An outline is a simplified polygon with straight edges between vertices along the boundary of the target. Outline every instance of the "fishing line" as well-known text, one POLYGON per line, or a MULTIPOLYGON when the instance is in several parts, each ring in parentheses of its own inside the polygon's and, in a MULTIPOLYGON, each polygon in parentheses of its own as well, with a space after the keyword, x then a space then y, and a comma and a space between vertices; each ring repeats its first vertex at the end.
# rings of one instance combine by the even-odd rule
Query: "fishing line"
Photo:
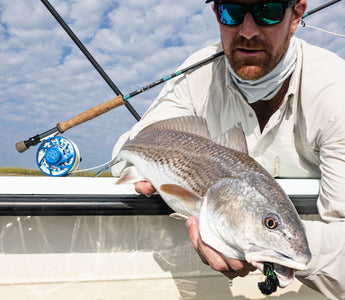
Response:
MULTIPOLYGON (((140 121, 140 116, 135 111, 128 102, 129 99, 137 95, 173 78, 181 75, 208 63, 217 58, 225 54, 223 51, 215 54, 210 57, 162 78, 124 96, 78 38, 60 16, 48 0, 41 0, 42 2, 86 57, 96 69, 111 88, 118 96, 115 98, 94 107, 63 123, 59 123, 53 128, 40 134, 38 134, 26 140, 16 143, 16 149, 19 153, 23 153, 29 148, 49 138, 65 132, 67 130, 99 116, 123 104, 128 108, 136 119, 140 121)), ((46 148, 42 150, 46 156, 40 162, 40 166, 44 167, 47 162, 50 169, 54 163, 56 166, 54 155, 61 156, 59 161, 62 165, 59 165, 60 171, 65 168, 66 161, 64 161, 66 155, 72 155, 74 150, 76 156, 79 153, 75 143, 69 152, 58 144, 55 145, 51 144, 52 150, 46 148)), ((325 4, 306 13, 303 18, 342 0, 335 0, 325 4)), ((101 168, 105 165, 108 165, 97 173, 100 174, 109 168, 109 162, 91 169, 101 168)), ((74 172, 76 165, 72 164, 70 168, 69 172, 74 172)), ((77 157, 78 161, 81 158, 77 157)), ((337 34, 337 36, 344 36, 337 34)))
POLYGON ((94 170, 101 168, 105 166, 111 162, 112 160, 109 161, 101 165, 86 169, 80 170, 76 170, 70 173, 72 173, 72 174, 76 173, 80 173, 94 170))
MULTIPOLYGON (((146 87, 139 89, 138 90, 123 97, 124 99, 128 99, 146 90, 150 89, 150 88, 168 80, 176 76, 183 74, 181 71, 177 71, 177 72, 161 79, 156 81, 155 83, 150 84, 146 87)), ((309 11, 304 14, 301 21, 302 27, 303 25, 305 26, 304 18, 305 18, 319 11, 336 3, 342 1, 340 0, 333 0, 323 5, 309 11)), ((222 51, 212 57, 211 57, 192 66, 183 70, 184 72, 194 68, 199 67, 199 65, 208 63, 211 60, 220 56, 224 55, 224 51, 222 51)), ((101 169, 99 170, 95 176, 96 177, 98 176, 107 170, 115 164, 113 159, 101 169)), ((218 60, 217 64, 212 74, 213 75, 216 70, 220 60, 218 60)))
POLYGON ((345 37, 345 34, 336 33, 331 31, 326 30, 315 26, 305 24, 305 22, 302 22, 300 26, 307 28, 309 28, 313 29, 318 30, 325 33, 339 37, 345 37))
POLYGON ((332 5, 341 1, 343 0, 334 0, 329 2, 328 2, 323 5, 320 6, 305 13, 302 18, 300 27, 301 26, 303 27, 307 27, 322 31, 323 32, 333 35, 343 37, 345 37, 345 35, 344 34, 340 34, 325 30, 314 26, 308 25, 304 22, 304 19, 309 16, 315 13, 332 5))

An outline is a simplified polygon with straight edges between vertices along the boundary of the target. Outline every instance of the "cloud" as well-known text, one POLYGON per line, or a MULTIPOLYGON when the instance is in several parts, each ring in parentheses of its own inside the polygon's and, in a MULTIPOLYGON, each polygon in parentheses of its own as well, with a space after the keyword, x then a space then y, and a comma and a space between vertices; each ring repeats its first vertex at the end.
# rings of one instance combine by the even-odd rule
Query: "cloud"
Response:
MULTIPOLYGON (((14 148, 14 143, 43 132, 96 105, 115 97, 114 93, 81 53, 40 1, 32 0, 0 0, 0 136, 3 143, 0 165, 35 167, 35 148, 29 150, 24 154, 18 154, 14 148)), ((104 69, 121 91, 126 94, 174 71, 193 52, 219 39, 218 26, 210 5, 206 5, 203 0, 154 0, 150 1, 142 0, 117 1, 113 0, 51 0, 52 4, 104 69)), ((72 140, 79 146, 83 159, 81 169, 101 164, 110 159, 112 147, 118 137, 135 123, 134 119, 124 107, 120 107, 98 118, 70 130, 63 135, 72 140)), ((345 3, 340 3, 306 19, 307 24, 338 32, 345 33, 343 14, 345 3)), ((327 48, 345 58, 344 38, 338 38, 307 28, 299 28, 298 35, 310 42, 327 48)), ((142 115, 163 86, 160 86, 130 100, 135 109, 142 115)), ((310 9, 324 3, 320 0, 310 1, 310 9)))

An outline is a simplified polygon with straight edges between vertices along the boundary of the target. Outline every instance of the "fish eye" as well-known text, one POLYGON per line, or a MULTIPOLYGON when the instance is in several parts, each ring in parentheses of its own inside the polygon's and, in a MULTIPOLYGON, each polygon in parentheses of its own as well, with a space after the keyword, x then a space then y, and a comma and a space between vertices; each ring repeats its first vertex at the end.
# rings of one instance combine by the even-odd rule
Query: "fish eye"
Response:
POLYGON ((264 220, 264 225, 269 229, 275 229, 279 224, 279 218, 278 220, 277 216, 271 215, 267 216, 266 217, 264 220))

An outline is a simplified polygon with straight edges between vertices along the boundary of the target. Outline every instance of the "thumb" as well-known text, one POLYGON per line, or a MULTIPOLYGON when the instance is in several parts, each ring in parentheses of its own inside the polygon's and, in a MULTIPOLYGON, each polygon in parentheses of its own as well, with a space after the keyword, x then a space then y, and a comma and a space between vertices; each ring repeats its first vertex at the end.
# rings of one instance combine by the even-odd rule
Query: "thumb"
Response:
POLYGON ((194 248, 197 249, 198 247, 198 239, 200 239, 200 235, 198 225, 198 221, 196 217, 189 217, 185 223, 188 229, 189 233, 189 237, 191 241, 194 248))

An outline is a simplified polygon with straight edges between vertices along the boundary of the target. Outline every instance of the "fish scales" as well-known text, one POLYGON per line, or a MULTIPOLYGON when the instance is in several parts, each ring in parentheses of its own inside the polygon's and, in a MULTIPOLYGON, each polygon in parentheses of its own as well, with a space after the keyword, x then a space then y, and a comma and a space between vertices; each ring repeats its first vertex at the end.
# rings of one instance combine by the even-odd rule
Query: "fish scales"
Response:
POLYGON ((262 168, 258 168, 258 165, 251 160, 247 155, 232 149, 216 144, 210 140, 188 133, 165 130, 153 131, 126 142, 122 149, 138 154, 147 160, 157 164, 169 166, 173 172, 192 188, 193 191, 203 196, 208 188, 220 178, 227 177, 235 177, 241 172, 251 170, 257 172, 267 172, 262 168), (232 166, 231 170, 228 166, 232 166))
MULTIPOLYGON (((126 160, 136 168, 140 176, 151 182, 168 205, 179 214, 186 216, 193 215, 198 217, 200 233, 204 242, 226 256, 247 261, 264 272, 264 262, 272 263, 279 280, 279 286, 284 287, 291 283, 294 277, 294 270, 306 270, 311 257, 303 225, 291 201, 271 175, 253 159, 247 155, 246 142, 241 127, 235 127, 214 141, 210 138, 205 120, 199 117, 180 117, 156 123, 145 128, 133 139, 126 142, 119 153, 117 160, 126 160), (232 147, 221 146, 222 142, 232 147)), ((125 183, 135 179, 135 175, 124 172, 118 182, 125 183)))

